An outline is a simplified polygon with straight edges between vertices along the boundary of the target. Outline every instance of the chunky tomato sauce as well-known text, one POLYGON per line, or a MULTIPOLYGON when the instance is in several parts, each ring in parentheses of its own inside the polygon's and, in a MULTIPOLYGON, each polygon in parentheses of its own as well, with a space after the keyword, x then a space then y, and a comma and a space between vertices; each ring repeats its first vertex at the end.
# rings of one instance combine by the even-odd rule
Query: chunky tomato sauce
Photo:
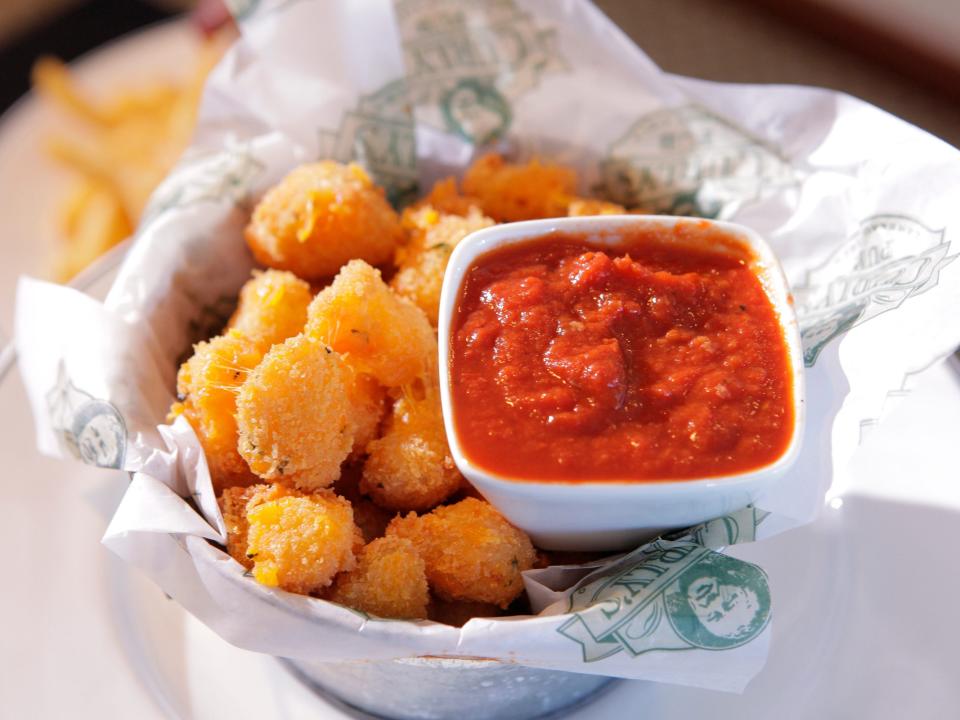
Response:
POLYGON ((787 348, 774 308, 750 266, 750 251, 724 235, 729 252, 699 249, 668 240, 675 230, 645 229, 626 237, 615 249, 591 244, 585 236, 555 234, 482 255, 467 273, 452 322, 450 359, 454 420, 463 453, 478 466, 502 475, 535 480, 669 480, 722 475, 757 468, 776 460, 787 448, 794 423, 787 348))

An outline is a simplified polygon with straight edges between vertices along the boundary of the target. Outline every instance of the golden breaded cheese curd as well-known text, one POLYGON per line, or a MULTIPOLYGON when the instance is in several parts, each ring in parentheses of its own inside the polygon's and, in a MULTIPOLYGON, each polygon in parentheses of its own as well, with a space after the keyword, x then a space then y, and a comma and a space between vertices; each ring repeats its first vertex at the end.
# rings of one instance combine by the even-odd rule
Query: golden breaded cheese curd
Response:
POLYGON ((339 476, 340 466, 352 450, 356 431, 354 409, 347 390, 348 375, 336 353, 314 338, 298 335, 271 349, 241 387, 237 403, 238 449, 254 473, 267 480, 291 482, 301 489, 312 490, 329 486, 339 476))
POLYGON ((418 517, 413 513, 394 519, 388 527, 387 536, 403 537, 411 541, 425 562, 428 581, 432 591, 443 601, 474 601, 494 604, 505 609, 523 590, 522 571, 532 568, 536 553, 528 536, 510 524, 488 503, 470 497, 452 505, 438 507, 429 514, 418 517))
POLYGON ((366 546, 358 557, 357 567, 352 571, 338 575, 327 599, 378 617, 402 619, 426 619, 429 595, 424 562, 410 541, 397 537, 384 537, 375 540, 366 546))
POLYGON ((409 214, 408 220, 413 229, 411 241, 397 249, 395 260, 398 270, 389 284, 398 294, 409 299, 424 311, 432 325, 436 327, 438 322, 439 304, 444 274, 453 248, 465 237, 473 232, 493 225, 494 221, 485 216, 477 208, 472 208, 464 216, 441 213, 429 205, 409 214))
POLYGON ((386 388, 399 387, 435 372, 437 361, 437 344, 434 332, 422 310, 398 295, 383 282, 380 272, 362 260, 353 260, 343 267, 332 283, 318 294, 310 305, 305 332, 344 356, 344 361, 357 371, 370 375, 386 388))
POLYGON ((248 569, 252 569, 254 563, 247 555, 247 536, 248 530, 247 511, 256 505, 285 496, 298 494, 295 490, 279 484, 270 485, 259 484, 246 487, 233 487, 224 489, 218 498, 218 502, 227 532, 227 551, 235 560, 248 569))
MULTIPOLYGON (((454 177, 450 176, 436 182, 428 194, 407 209, 414 212, 425 207, 431 207, 440 213, 465 216, 469 214, 472 208, 480 208, 480 202, 478 198, 461 194, 454 177)), ((407 224, 407 210, 402 217, 402 223, 406 229, 411 229, 407 224)))
POLYGON ((387 410, 387 392, 372 376, 354 371, 350 366, 344 365, 347 372, 346 387, 353 409, 353 418, 356 426, 354 442, 351 455, 355 457, 363 456, 368 443, 378 436, 381 422, 387 410))
POLYGON ((442 502, 460 489, 462 478, 453 461, 446 438, 438 390, 435 383, 431 383, 426 389, 411 387, 395 402, 392 414, 383 436, 371 442, 367 447, 368 455, 360 482, 360 491, 369 495, 380 506, 393 510, 427 510, 442 502))
POLYGON ((252 562, 246 556, 247 535, 248 525, 246 517, 246 505, 259 488, 269 487, 262 485, 255 485, 247 487, 233 487, 224 489, 218 498, 218 502, 227 532, 226 547, 229 554, 239 563, 248 569, 252 568, 252 562))
POLYGON ((374 265, 389 262, 396 247, 404 238, 398 215, 385 199, 383 190, 375 185, 363 169, 355 164, 344 165, 333 161, 323 161, 297 167, 268 192, 256 206, 245 232, 245 238, 256 260, 266 266, 289 271, 306 280, 315 280, 334 275, 343 264, 354 258, 361 258, 374 265))
POLYGON ((588 198, 575 198, 570 203, 567 210, 567 216, 579 216, 608 215, 615 214, 624 214, 628 212, 625 207, 618 204, 601 200, 588 198))
POLYGON ((204 450, 215 490, 233 486, 244 486, 255 483, 257 479, 237 450, 236 402, 239 389, 262 358, 262 352, 257 345, 241 333, 231 329, 226 334, 195 345, 193 355, 180 368, 177 379, 178 402, 171 407, 171 416, 183 414, 195 432, 204 450))
POLYGON ((575 193, 576 175, 573 169, 559 165, 545 164, 535 159, 526 164, 508 164, 499 154, 488 154, 479 158, 467 171, 463 180, 464 193, 479 198, 482 212, 500 222, 510 222, 524 220, 566 216, 567 208, 575 193))
POLYGON ((350 503, 329 491, 319 491, 308 495, 282 497, 256 505, 248 510, 247 556, 253 561, 253 576, 260 583, 297 593, 307 594, 319 591, 329 585, 338 573, 352 570, 355 566, 354 546, 358 531, 353 522, 353 515, 350 503))
POLYGON ((307 319, 307 309, 313 297, 309 284, 289 272, 274 270, 254 271, 252 278, 246 282, 240 292, 238 307, 227 326, 242 333, 258 344, 264 353, 274 345, 298 334, 302 331, 307 319))

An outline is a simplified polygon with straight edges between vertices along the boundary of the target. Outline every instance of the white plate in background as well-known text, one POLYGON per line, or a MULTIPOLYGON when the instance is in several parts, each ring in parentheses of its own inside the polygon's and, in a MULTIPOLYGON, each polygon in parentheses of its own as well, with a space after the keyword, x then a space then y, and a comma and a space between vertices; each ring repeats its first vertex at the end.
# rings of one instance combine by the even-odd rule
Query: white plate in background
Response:
MULTIPOLYGON (((77 121, 33 93, 27 93, 0 117, 0 295, 0 341, 11 336, 16 278, 24 272, 41 278, 47 276, 59 241, 57 230, 58 208, 71 187, 72 174, 48 158, 43 151, 43 144, 51 135, 70 132, 78 127, 77 121)), ((193 71, 199 44, 196 31, 185 21, 173 21, 152 26, 106 44, 70 64, 71 73, 80 88, 94 97, 111 94, 145 81, 185 79, 193 71)))

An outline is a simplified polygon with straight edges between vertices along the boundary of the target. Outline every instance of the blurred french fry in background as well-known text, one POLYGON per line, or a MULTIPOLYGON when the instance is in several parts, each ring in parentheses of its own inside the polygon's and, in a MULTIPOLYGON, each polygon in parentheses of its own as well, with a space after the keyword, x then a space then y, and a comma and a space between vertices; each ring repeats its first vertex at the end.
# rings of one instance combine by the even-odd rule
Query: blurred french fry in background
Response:
POLYGON ((33 69, 32 79, 37 92, 82 126, 84 132, 47 138, 43 148, 52 159, 75 174, 74 186, 59 205, 57 225, 62 239, 50 271, 57 281, 67 281, 97 257, 130 235, 135 227, 151 193, 176 162, 191 137, 206 76, 219 59, 229 41, 232 31, 226 30, 202 40, 188 77, 179 83, 155 80, 135 88, 118 88, 105 100, 95 101, 85 95, 76 85, 67 66, 55 58, 45 57, 38 60, 33 69))
POLYGON ((56 255, 54 271, 57 279, 65 281, 77 273, 88 263, 131 234, 132 228, 115 192, 96 180, 79 180, 73 191, 62 204, 58 224, 61 236, 65 242, 63 250, 56 255))

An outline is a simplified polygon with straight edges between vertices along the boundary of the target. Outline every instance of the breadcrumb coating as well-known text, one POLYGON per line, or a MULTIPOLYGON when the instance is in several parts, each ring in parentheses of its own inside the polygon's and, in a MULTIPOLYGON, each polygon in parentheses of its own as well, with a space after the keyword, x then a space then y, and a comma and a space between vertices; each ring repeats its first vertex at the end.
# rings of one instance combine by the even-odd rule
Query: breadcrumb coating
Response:
POLYGON ((410 541, 397 537, 384 537, 375 540, 366 546, 358 557, 357 567, 352 571, 338 575, 327 599, 379 617, 405 619, 422 619, 427 617, 427 606, 429 595, 424 562, 410 541))
POLYGON ((245 238, 257 261, 269 267, 291 271, 303 279, 314 280, 334 275, 343 264, 354 258, 361 258, 374 265, 390 261, 395 247, 404 239, 398 216, 385 199, 383 190, 375 185, 363 169, 355 164, 344 165, 331 160, 299 166, 267 193, 258 204, 245 231, 245 238))
POLYGON ((264 353, 274 345, 300 333, 306 324, 308 307, 313 297, 309 284, 289 272, 275 270, 253 271, 253 277, 245 283, 240 292, 238 307, 227 326, 244 334, 256 343, 264 353))
POLYGON ((236 330, 230 330, 226 334, 194 345, 194 353, 179 369, 177 380, 178 401, 171 408, 171 418, 181 414, 188 420, 203 448, 215 491, 228 487, 249 485, 257 481, 237 449, 238 430, 235 416, 238 391, 260 360, 263 354, 255 343, 236 330))
POLYGON ((378 436, 381 422, 387 410, 387 391, 372 376, 354 371, 349 365, 343 365, 346 371, 346 389, 353 408, 353 417, 356 427, 353 447, 351 453, 352 458, 364 455, 367 444, 378 436))
POLYGON ((463 181, 464 192, 479 199, 482 212, 500 222, 510 222, 524 220, 566 216, 568 205, 575 195, 576 175, 573 169, 558 165, 542 163, 535 159, 526 164, 509 164, 499 154, 491 153, 478 158, 466 172, 463 181))
POLYGON ((347 388, 348 374, 337 354, 312 337, 299 335, 271 348, 241 388, 237 403, 237 423, 239 431, 239 451, 254 473, 269 481, 285 480, 306 491, 326 487, 339 477, 340 466, 352 450, 357 427, 354 410, 347 388))
POLYGON ((442 506, 420 517, 413 513, 394 519, 387 528, 387 537, 395 536, 409 539, 424 560, 430 589, 441 599, 448 601, 475 601, 493 604, 505 609, 523 590, 522 571, 532 568, 536 551, 527 535, 511 525, 488 503, 470 497, 454 505, 442 506))
POLYGON ((444 274, 453 248, 465 237, 473 232, 493 225, 494 221, 484 215, 476 208, 471 208, 462 216, 458 214, 447 214, 431 206, 424 206, 419 209, 404 214, 404 224, 411 229, 411 237, 408 243, 398 248, 394 260, 399 269, 392 279, 390 285, 398 294, 409 299, 424 311, 433 326, 437 327, 440 298, 444 274))
POLYGON ((248 570, 253 568, 253 562, 247 555, 247 536, 248 532, 247 511, 261 503, 289 495, 298 494, 294 490, 282 485, 259 484, 246 487, 233 487, 224 489, 218 498, 218 502, 227 532, 227 550, 230 555, 248 570))
POLYGON ((402 386, 435 372, 437 361, 437 344, 435 334, 423 311, 407 300, 400 297, 383 282, 380 271, 361 260, 353 260, 344 266, 331 284, 319 293, 310 305, 305 332, 343 355, 344 361, 358 372, 369 374, 387 388, 402 386))
POLYGON ((297 593, 306 594, 317 592, 328 586, 338 573, 352 570, 356 564, 354 552, 358 531, 353 522, 353 514, 350 503, 329 491, 319 491, 308 495, 289 495, 257 504, 247 510, 248 531, 247 536, 247 555, 253 562, 253 576, 260 583, 297 593))
MULTIPOLYGON (((479 209, 480 203, 479 198, 461 194, 457 186, 456 180, 452 175, 436 182, 429 193, 411 206, 409 210, 414 211, 426 207, 431 207, 440 213, 467 216, 473 208, 479 209)), ((402 222, 407 230, 411 229, 406 225, 406 212, 402 218, 402 222)))
POLYGON ((445 434, 438 389, 434 381, 424 387, 420 384, 408 388, 395 403, 385 433, 367 446, 368 455, 360 483, 360 490, 381 506, 393 510, 427 510, 442 502, 460 489, 462 478, 452 459, 445 434))
POLYGON ((252 569, 252 562, 246 556, 246 542, 248 526, 246 518, 246 508, 249 501, 258 488, 268 486, 256 485, 254 486, 225 488, 219 497, 218 502, 227 532, 226 547, 229 554, 239 563, 248 569, 252 569))

